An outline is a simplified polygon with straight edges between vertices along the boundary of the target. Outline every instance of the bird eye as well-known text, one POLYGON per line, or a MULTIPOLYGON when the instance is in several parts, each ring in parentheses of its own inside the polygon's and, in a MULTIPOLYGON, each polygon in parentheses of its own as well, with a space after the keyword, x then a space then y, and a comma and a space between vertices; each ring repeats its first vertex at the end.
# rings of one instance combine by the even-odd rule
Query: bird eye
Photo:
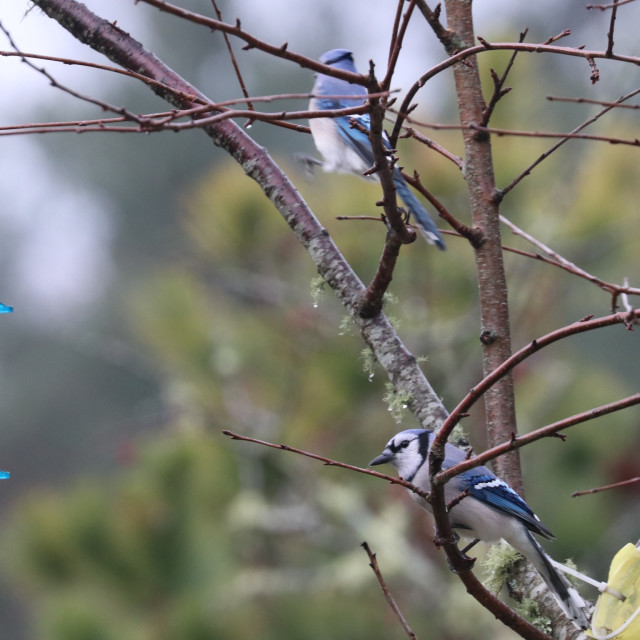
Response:
POLYGON ((400 445, 400 448, 404 449, 407 448, 410 443, 410 441, 408 440, 403 440, 400 445))

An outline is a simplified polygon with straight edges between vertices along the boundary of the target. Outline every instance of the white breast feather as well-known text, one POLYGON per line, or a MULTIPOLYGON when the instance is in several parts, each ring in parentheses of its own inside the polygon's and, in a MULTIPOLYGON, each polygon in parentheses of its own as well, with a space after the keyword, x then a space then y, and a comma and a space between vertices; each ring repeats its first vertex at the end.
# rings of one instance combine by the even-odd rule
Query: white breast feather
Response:
POLYGON ((350 147, 337 131, 335 123, 330 118, 312 118, 309 122, 315 145, 324 158, 324 170, 328 172, 354 173, 362 177, 362 173, 371 167, 350 147))

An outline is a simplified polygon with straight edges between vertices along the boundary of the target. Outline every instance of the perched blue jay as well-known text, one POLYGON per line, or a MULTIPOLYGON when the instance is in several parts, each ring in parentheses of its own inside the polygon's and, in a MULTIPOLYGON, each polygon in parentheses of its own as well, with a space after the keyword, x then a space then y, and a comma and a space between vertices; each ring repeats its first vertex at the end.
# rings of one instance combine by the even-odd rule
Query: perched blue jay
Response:
MULTIPOLYGON (((586 612, 586 604, 577 591, 562 574, 555 569, 550 558, 533 537, 532 532, 550 540, 554 537, 519 495, 485 466, 479 466, 452 478, 445 486, 445 499, 450 502, 467 490, 469 495, 463 498, 450 510, 449 517, 452 528, 465 537, 474 539, 464 552, 480 540, 491 543, 504 539, 531 562, 537 570, 567 616, 580 628, 586 629, 589 624, 586 612)), ((433 430, 410 429, 396 434, 388 443, 381 455, 370 462, 370 466, 388 463, 392 464, 403 479, 426 491, 430 490, 428 454, 434 438, 433 430)), ((465 452, 447 442, 442 468, 447 469, 466 459, 465 452)), ((427 511, 431 511, 431 505, 421 497, 411 491, 412 498, 427 511)))
MULTIPOLYGON (((309 122, 315 145, 324 158, 324 163, 316 162, 323 165, 325 172, 335 171, 345 173, 354 173, 361 176, 374 165, 374 158, 368 135, 352 124, 353 120, 365 131, 370 131, 370 118, 368 114, 332 118, 311 118, 309 122)), ((364 87, 319 73, 312 91, 314 96, 310 102, 310 110, 332 110, 357 106, 361 106, 367 99, 367 92, 364 87), (354 97, 338 99, 321 97, 323 96, 350 96, 354 97)), ((441 249, 445 248, 442 236, 433 221, 409 188, 398 168, 393 167, 393 178, 397 192, 417 222, 421 233, 430 244, 435 244, 441 249)), ((336 49, 327 52, 321 56, 320 62, 344 70, 357 73, 351 52, 344 49, 336 49)), ((385 133, 383 139, 387 148, 392 149, 385 133)), ((375 175, 366 178, 376 179, 375 175)))

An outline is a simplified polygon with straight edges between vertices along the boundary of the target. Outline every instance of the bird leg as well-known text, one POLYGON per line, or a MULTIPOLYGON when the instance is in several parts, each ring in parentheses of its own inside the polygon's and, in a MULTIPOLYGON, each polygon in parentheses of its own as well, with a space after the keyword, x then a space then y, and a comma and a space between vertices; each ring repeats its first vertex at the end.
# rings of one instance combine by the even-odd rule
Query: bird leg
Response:
POLYGON ((466 546, 461 550, 461 553, 465 556, 467 556, 467 552, 471 549, 478 543, 480 542, 480 538, 475 538, 466 546))
MULTIPOLYGON (((475 546, 481 540, 477 538, 474 539, 460 551, 464 558, 466 567, 462 570, 468 570, 472 568, 476 562, 476 558, 467 556, 467 552, 475 546)), ((444 543, 450 543, 457 544, 461 538, 454 530, 452 537, 445 540, 436 535, 434 542, 439 549, 444 543)), ((451 561, 447 556, 447 562, 451 571, 458 574, 462 571, 453 567, 451 561)))

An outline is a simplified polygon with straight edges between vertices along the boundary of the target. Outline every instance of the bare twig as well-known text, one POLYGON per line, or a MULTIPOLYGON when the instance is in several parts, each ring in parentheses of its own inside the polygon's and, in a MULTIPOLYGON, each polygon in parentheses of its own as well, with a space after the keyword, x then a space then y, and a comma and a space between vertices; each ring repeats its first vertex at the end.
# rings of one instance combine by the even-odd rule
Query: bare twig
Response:
POLYGON ((32 69, 46 77, 52 86, 72 96, 81 100, 95 105, 107 111, 120 114, 126 120, 132 121, 141 125, 145 123, 142 118, 122 107, 112 105, 93 97, 81 94, 60 83, 43 67, 39 67, 33 63, 30 59, 24 56, 10 34, 0 22, 0 30, 4 33, 10 44, 23 62, 32 69))
POLYGON ((287 42, 278 46, 270 44, 254 36, 250 33, 242 29, 240 19, 233 25, 182 8, 160 0, 139 0, 140 3, 147 4, 165 12, 190 22, 204 26, 214 31, 221 31, 245 41, 244 50, 257 49, 265 52, 273 56, 288 60, 308 69, 345 80, 349 82, 365 86, 367 82, 366 76, 325 65, 311 58, 289 51, 287 42))
MULTIPOLYGON (((556 132, 521 130, 508 129, 482 126, 474 123, 464 124, 440 123, 431 123, 418 120, 393 109, 388 110, 396 113, 406 122, 413 125, 434 130, 447 130, 460 131, 471 130, 486 134, 494 134, 500 136, 508 136, 542 138, 562 138, 562 143, 565 139, 591 140, 605 142, 612 144, 622 144, 634 146, 640 146, 639 138, 629 139, 576 133, 603 115, 606 111, 599 114, 587 123, 571 132, 556 132)), ((620 106, 616 103, 606 103, 594 102, 598 104, 607 104, 613 107, 620 106)), ((640 91, 636 90, 623 98, 627 99, 640 91)), ((403 124, 402 129, 414 131, 403 124)), ((636 108, 636 105, 629 105, 628 108, 636 108)))
MULTIPOLYGON (((131 70, 118 68, 80 60, 61 57, 30 53, 19 51, 0 51, 0 57, 15 57, 56 62, 71 66, 81 66, 109 72, 126 76, 163 89, 167 91, 175 91, 175 89, 157 80, 131 70)), ((176 92, 176 96, 186 100, 207 102, 195 95, 185 94, 176 92)), ((3 27, 2 29, 3 33, 8 33, 3 27)))
POLYGON ((573 415, 520 436, 514 437, 508 441, 485 451, 438 474, 434 479, 435 483, 448 481, 449 479, 477 466, 484 465, 488 462, 510 451, 524 446, 541 439, 555 436, 566 429, 609 414, 640 404, 640 392, 617 401, 596 407, 584 412, 573 415))
MULTIPOLYGON (((501 214, 500 220, 511 229, 514 234, 521 236, 554 258, 549 258, 539 253, 534 253, 503 244, 503 250, 551 265, 583 278, 615 296, 620 296, 623 300, 624 310, 628 312, 634 311, 626 296, 633 295, 640 295, 640 288, 629 286, 628 278, 624 278, 622 285, 607 282, 585 271, 553 250, 543 243, 521 229, 501 214)), ((458 222, 456 218, 449 218, 450 214, 439 202, 421 183, 417 178, 404 174, 406 181, 423 194, 438 211, 441 216, 445 219, 456 229, 458 222)), ((381 222, 381 217, 361 215, 359 216, 336 216, 336 220, 353 220, 381 222)), ((468 238, 469 234, 476 231, 465 227, 466 231, 461 232, 442 229, 441 232, 449 236, 468 238)))
MULTIPOLYGON (((294 128, 299 131, 308 131, 308 127, 285 122, 284 119, 292 120, 331 117, 337 117, 343 115, 356 115, 367 110, 366 106, 333 110, 262 112, 238 109, 218 110, 212 115, 179 123, 173 121, 178 117, 184 117, 184 115, 171 114, 156 120, 126 112, 122 118, 93 121, 81 121, 77 123, 54 123, 50 125, 35 125, 31 128, 27 125, 0 127, 0 135, 11 135, 31 133, 45 133, 69 130, 77 133, 94 132, 124 132, 145 133, 165 131, 179 131, 206 128, 214 124, 235 118, 248 118, 294 128), (118 128, 115 123, 131 121, 132 125, 118 128)), ((217 108, 208 105, 204 107, 185 110, 185 112, 205 112, 217 108)), ((120 113, 122 109, 102 103, 104 109, 120 113)))
POLYGON ((571 35, 571 30, 567 29, 564 30, 554 36, 549 37, 544 43, 545 44, 550 44, 570 35, 571 35))
POLYGON ((407 622, 391 593, 383 577, 378 565, 376 556, 371 550, 367 542, 365 540, 361 545, 369 557, 370 565, 381 587, 384 596, 402 626, 408 637, 414 640, 417 640, 417 637, 407 622))
POLYGON ((572 132, 568 133, 537 131, 515 130, 490 127, 483 127, 479 125, 471 124, 469 128, 485 133, 501 136, 529 137, 536 138, 562 138, 559 144, 563 144, 565 141, 573 139, 597 141, 618 145, 640 146, 640 138, 628 139, 601 135, 581 134, 572 132))
MULTIPOLYGON (((503 375, 541 349, 570 336, 622 323, 629 331, 633 328, 633 323, 638 321, 640 317, 640 309, 636 309, 630 312, 621 312, 597 318, 587 318, 558 329, 534 340, 516 352, 491 373, 483 378, 459 403, 449 416, 438 433, 435 440, 439 445, 443 445, 454 427, 459 421, 462 415, 467 413, 476 401, 503 375)), ((528 436, 521 436, 518 438, 525 438, 528 436)))
MULTIPOLYGON (((407 93, 399 109, 401 114, 408 114, 416 94, 429 80, 445 70, 468 58, 483 52, 493 50, 505 50, 520 51, 532 53, 553 53, 566 56, 583 58, 588 61, 598 58, 608 58, 635 65, 640 67, 640 57, 615 54, 608 56, 606 51, 587 50, 575 47, 562 47, 554 45, 523 43, 514 42, 510 43, 492 43, 486 42, 481 45, 471 46, 452 55, 447 59, 430 69, 417 80, 407 93)), ((401 115, 397 120, 390 138, 396 140, 404 121, 404 116, 401 115)))
POLYGON ((400 478, 388 475, 366 468, 362 468, 344 463, 316 454, 309 452, 284 444, 277 444, 232 432, 228 430, 222 430, 223 435, 227 436, 234 440, 249 442, 263 446, 290 452, 320 461, 327 466, 333 466, 376 477, 386 480, 391 483, 400 485, 413 492, 425 499, 429 498, 427 493, 411 483, 400 478))
MULTIPOLYGON (((187 116, 186 111, 196 113, 215 111, 218 106, 214 103, 205 105, 201 107, 165 116, 166 120, 159 122, 147 120, 147 116, 131 113, 120 107, 101 102, 78 94, 74 95, 80 99, 84 99, 114 113, 125 113, 125 117, 121 118, 69 122, 69 126, 97 125, 129 121, 140 125, 140 129, 117 129, 118 132, 135 131, 146 133, 165 130, 174 131, 201 128, 223 120, 245 117, 292 129, 299 132, 309 133, 308 127, 286 121, 305 119, 357 115, 366 111, 367 106, 330 110, 265 112, 246 110, 225 110, 209 117, 188 122, 171 124, 174 120, 187 116)), ((561 138, 560 142, 552 148, 554 150, 569 139, 598 141, 616 145, 640 146, 640 138, 630 139, 584 134, 499 129, 474 125, 467 126, 417 123, 435 129, 474 130, 494 135, 539 138, 561 138)), ((31 126, 41 129, 36 133, 43 133, 43 127, 60 127, 67 123, 38 123, 33 125, 25 124, 0 127, 0 132, 7 132, 16 129, 25 129, 31 126)), ((415 132, 411 136, 437 151, 457 164, 457 157, 415 132)), ((545 153, 519 176, 520 180, 531 172, 532 168, 548 156, 550 152, 545 153)), ((515 186, 515 182, 499 192, 503 195, 515 186)), ((73 95, 72 90, 58 87, 73 95)), ((97 127, 91 131, 99 131, 102 127, 97 127)))
POLYGON ((418 0, 417 5, 423 16, 436 36, 448 51, 451 46, 451 42, 454 36, 453 32, 444 27, 440 20, 441 10, 441 5, 439 1, 434 10, 431 10, 426 1, 427 0, 418 0))
MULTIPOLYGON (((394 157, 389 163, 388 156, 389 152, 383 141, 383 124, 386 110, 379 99, 369 97, 370 130, 363 132, 368 134, 375 164, 367 173, 377 172, 383 192, 382 204, 388 229, 383 253, 373 280, 359 298, 356 304, 357 311, 362 318, 373 317, 381 312, 383 297, 391 281, 402 244, 408 244, 416 240, 416 232, 407 225, 407 216, 398 208, 393 173, 394 157)), ((370 66, 368 90, 373 93, 382 89, 375 76, 373 62, 370 66)), ((354 118, 353 126, 359 126, 354 118)))
POLYGON ((595 5, 597 4, 588 4, 584 7, 588 10, 599 9, 597 10, 605 11, 609 9, 614 9, 615 7, 637 1, 635 0, 616 0, 612 3, 608 4, 595 5))
MULTIPOLYGON (((234 53, 227 33, 223 33, 223 37, 237 78, 242 92, 245 98, 249 98, 249 95, 237 61, 234 53)), ((218 20, 222 21, 222 16, 215 0, 211 0, 218 20)), ((247 106, 249 110, 254 110, 251 100, 247 100, 247 106)), ((245 127, 249 126, 253 121, 249 120, 245 123, 245 127)))
POLYGON ((458 169, 462 170, 464 166, 464 160, 459 156, 453 154, 440 144, 409 127, 404 127, 405 133, 400 137, 410 137, 416 140, 440 154, 455 164, 458 169))
POLYGON ((399 0, 395 23, 393 29, 386 75, 381 83, 382 88, 388 90, 390 86, 404 38, 410 20, 417 0, 410 0, 407 10, 399 23, 399 17, 405 0, 399 0))
MULTIPOLYGON (((565 137, 552 146, 552 147, 541 155, 507 186, 501 190, 501 198, 510 191, 525 177, 530 174, 533 169, 569 140, 569 137, 565 137)), ((576 135, 582 130, 593 123, 611 110, 614 106, 608 106, 590 118, 574 129, 568 136, 576 135)), ((622 103, 639 93, 640 89, 637 89, 619 98, 618 103, 622 103)), ((611 142, 611 140, 606 141, 611 142)))
MULTIPOLYGON (((556 96, 547 96, 547 100, 551 101, 575 103, 580 104, 590 104, 630 110, 636 110, 640 109, 640 105, 634 104, 629 105, 620 103, 619 101, 612 102, 608 101, 603 101, 581 97, 576 98, 556 96)), ((633 93, 629 94, 627 98, 632 96, 640 92, 640 88, 633 93)))
POLYGON ((619 5, 618 0, 614 0, 613 3, 611 15, 610 20, 609 30, 607 34, 607 48, 606 53, 609 58, 613 55, 614 39, 614 32, 618 6, 619 5))
MULTIPOLYGON (((640 288, 633 288, 628 286, 628 282, 624 285, 617 285, 606 282, 587 272, 562 256, 534 237, 524 231, 504 216, 500 215, 501 222, 510 228, 513 233, 522 237, 554 259, 552 260, 546 260, 548 263, 553 264, 573 274, 585 279, 612 294, 617 295, 621 294, 640 295, 640 288)), ((544 259, 539 254, 532 256, 538 259, 544 259)))
MULTIPOLYGON (((135 122, 140 126, 117 127, 113 125, 131 121, 130 117, 121 116, 117 117, 63 122, 29 123, 0 127, 0 135, 35 133, 49 133, 55 130, 69 130, 75 133, 93 132, 148 133, 167 131, 178 131, 185 129, 200 128, 218 120, 245 116, 248 111, 224 109, 225 107, 243 102, 267 103, 279 100, 306 99, 313 97, 313 93, 293 93, 230 99, 216 103, 200 100, 201 104, 194 107, 150 114, 136 114, 135 122), (213 111, 217 112, 211 121, 202 117, 191 120, 187 123, 175 123, 176 120, 204 115, 213 111)), ((293 119, 305 119, 325 117, 337 117, 341 115, 353 115, 365 112, 368 106, 351 107, 346 110, 332 110, 270 113, 256 111, 254 119, 259 119, 276 125, 293 129, 299 132, 309 133, 309 127, 282 121, 278 117, 282 116, 293 119)), ((380 92, 373 97, 386 97, 391 92, 380 92)), ((346 98, 351 96, 334 95, 326 97, 337 99, 346 98)), ((194 96, 183 96, 189 100, 194 96)))
MULTIPOLYGON (((501 77, 498 77, 496 72, 492 69, 491 73, 494 84, 494 91, 490 100, 484 110, 481 126, 487 126, 490 120, 492 114, 498 102, 511 89, 504 87, 507 77, 513 66, 518 52, 514 51, 509 60, 501 77)), ((523 42, 528 32, 528 28, 526 28, 520 33, 519 42, 523 42)))
MULTIPOLYGON (((522 230, 503 216, 500 216, 501 221, 511 228, 516 235, 520 235, 551 255, 557 256, 557 260, 545 256, 538 253, 533 253, 505 245, 502 246, 503 250, 551 265, 583 278, 615 296, 620 296, 623 300, 624 311, 630 312, 634 310, 625 296, 632 295, 640 295, 640 288, 630 286, 627 278, 623 278, 623 284, 619 285, 607 282, 587 272, 558 254, 539 241, 522 230)), ((408 182, 424 195, 438 210, 437 201, 424 187, 418 180, 407 175, 403 174, 408 182)), ((380 217, 362 215, 360 216, 336 216, 336 220, 344 221, 351 220, 382 222, 380 217)), ((443 229, 442 233, 452 237, 467 237, 467 234, 443 229)), ((457 219, 449 220, 445 214, 439 213, 443 218, 447 219, 454 227, 457 219)))
POLYGON ((592 494, 598 493, 604 491, 615 489, 640 482, 640 477, 635 477, 633 478, 618 482, 587 490, 576 491, 571 494, 571 497, 579 497, 592 494))
POLYGON ((397 0, 396 11, 392 28, 388 55, 387 68, 390 69, 392 65, 392 60, 397 59, 396 44, 402 16, 402 12, 404 5, 404 0, 397 0))

